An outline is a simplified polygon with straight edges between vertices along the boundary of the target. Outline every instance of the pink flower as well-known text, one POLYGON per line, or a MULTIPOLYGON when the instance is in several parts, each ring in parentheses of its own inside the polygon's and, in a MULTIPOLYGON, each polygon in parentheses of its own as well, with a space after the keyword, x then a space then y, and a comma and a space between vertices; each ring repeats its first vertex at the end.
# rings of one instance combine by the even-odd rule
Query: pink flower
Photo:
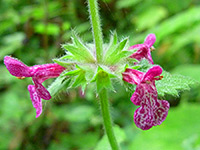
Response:
POLYGON ((160 76, 162 72, 162 68, 159 66, 154 66, 151 68, 145 73, 132 69, 127 68, 125 72, 123 74, 123 80, 127 82, 133 84, 137 84, 136 89, 131 98, 131 101, 136 105, 142 105, 135 111, 134 116, 135 125, 143 130, 147 130, 151 128, 153 126, 160 125, 165 119, 168 113, 169 107, 170 107, 168 101, 164 100, 158 100, 157 97, 158 97, 156 88, 155 84, 155 80, 161 80, 163 76, 160 76))
POLYGON ((13 58, 9 56, 5 56, 4 59, 4 63, 9 72, 14 76, 18 77, 18 78, 22 79, 26 77, 32 77, 32 78, 34 85, 30 85, 28 86, 28 90, 30 94, 30 97, 32 101, 33 106, 36 110, 36 118, 39 117, 42 112, 42 103, 41 98, 45 100, 47 100, 51 99, 51 96, 47 89, 41 84, 46 80, 46 79, 58 77, 65 69, 65 68, 55 63, 53 64, 36 65, 29 67, 27 66, 23 63, 17 59, 13 58))
POLYGON ((156 40, 156 36, 153 34, 149 34, 146 38, 143 44, 137 44, 130 47, 129 50, 136 49, 138 50, 129 57, 134 58, 138 60, 139 61, 144 58, 145 58, 150 62, 148 63, 154 64, 151 56, 151 49, 155 49, 153 48, 153 44, 154 44, 156 40))

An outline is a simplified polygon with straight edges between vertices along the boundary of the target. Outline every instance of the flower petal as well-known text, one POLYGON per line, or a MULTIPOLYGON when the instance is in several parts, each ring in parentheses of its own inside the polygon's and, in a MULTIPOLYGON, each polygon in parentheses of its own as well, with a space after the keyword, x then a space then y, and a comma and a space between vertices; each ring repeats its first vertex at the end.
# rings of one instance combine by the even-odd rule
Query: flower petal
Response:
POLYGON ((142 101, 145 99, 143 99, 145 92, 145 91, 144 87, 140 84, 138 85, 137 85, 136 89, 131 98, 131 102, 132 100, 133 104, 138 105, 142 105, 142 101))
POLYGON ((146 45, 142 44, 136 44, 138 45, 134 45, 130 47, 136 47, 134 48, 139 49, 131 55, 130 58, 134 58, 140 61, 141 59, 146 58, 147 58, 148 51, 148 47, 146 45))
POLYGON ((152 106, 150 105, 155 105, 155 103, 157 100, 157 91, 155 85, 155 83, 153 82, 149 84, 145 83, 142 83, 138 85, 137 85, 136 89, 131 98, 131 102, 132 100, 133 104, 138 105, 145 105, 143 104, 147 105, 152 106))
POLYGON ((128 68, 127 67, 124 73, 122 73, 123 77, 123 80, 127 82, 133 84, 137 84, 135 85, 139 84, 143 77, 144 73, 137 70, 132 69, 128 68))
POLYGON ((29 85, 28 88, 28 90, 30 94, 30 96, 33 106, 36 110, 36 118, 37 118, 41 115, 42 111, 42 103, 41 99, 38 95, 35 89, 35 86, 33 85, 29 85))
POLYGON ((142 44, 137 44, 135 45, 134 45, 130 47, 129 46, 129 50, 138 49, 136 50, 146 48, 146 45, 142 44))
POLYGON ((153 124, 154 126, 159 125, 165 120, 168 114, 168 111, 170 106, 168 101, 164 100, 157 100, 156 105, 153 111, 154 113, 154 119, 153 124))
POLYGON ((141 130, 146 130, 150 129, 153 125, 153 115, 151 110, 147 105, 143 105, 137 109, 134 114, 134 121, 137 127, 143 129, 141 130))
POLYGON ((33 77, 33 81, 35 85, 35 89, 37 93, 37 95, 41 98, 45 100, 47 100, 51 99, 51 96, 47 89, 38 81, 38 79, 33 77))
POLYGON ((160 125, 165 119, 168 113, 169 108, 169 104, 167 101, 163 100, 158 100, 157 97, 157 93, 155 85, 155 81, 154 81, 149 84, 147 83, 142 83, 138 85, 137 86, 135 91, 131 98, 131 101, 136 105, 142 105, 136 111, 134 116, 134 120, 136 124, 136 126, 144 130, 146 130, 152 127, 153 126, 160 125), (151 120, 151 121, 149 120, 150 118, 151 120))
POLYGON ((54 63, 55 64, 49 64, 37 65, 30 67, 31 73, 33 77, 37 77, 39 80, 39 78, 43 78, 41 82, 40 80, 40 83, 45 82, 43 81, 50 78, 54 78, 59 76, 65 69, 65 68, 59 65, 54 63))
POLYGON ((155 42, 156 41, 156 37, 155 34, 149 34, 149 36, 148 34, 145 40, 144 43, 145 44, 149 47, 147 48, 151 48, 155 42))
POLYGON ((27 66, 23 63, 17 59, 13 58, 9 56, 5 56, 4 59, 4 63, 6 66, 6 67, 10 73, 11 74, 14 76, 19 77, 31 77, 30 70, 28 66, 27 66))
POLYGON ((149 47, 147 45, 143 44, 136 44, 138 45, 134 45, 129 48, 130 49, 134 49, 132 48, 139 49, 131 55, 130 58, 134 58, 138 60, 139 61, 140 61, 145 58, 146 59, 150 62, 148 63, 154 64, 151 56, 151 51, 149 47))
POLYGON ((162 68, 159 66, 154 66, 148 70, 144 76, 143 80, 141 81, 143 82, 147 81, 151 81, 156 80, 154 77, 161 75, 162 71, 162 68))
POLYGON ((154 64, 151 54, 151 52, 149 48, 148 51, 146 58, 149 62, 149 63, 154 64))

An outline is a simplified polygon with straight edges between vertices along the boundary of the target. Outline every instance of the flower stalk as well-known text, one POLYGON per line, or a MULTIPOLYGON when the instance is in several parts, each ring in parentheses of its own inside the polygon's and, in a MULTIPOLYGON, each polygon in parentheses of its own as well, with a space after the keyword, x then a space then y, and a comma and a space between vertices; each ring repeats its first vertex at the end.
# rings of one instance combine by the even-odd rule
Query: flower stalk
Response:
POLYGON ((104 87, 104 90, 103 88, 99 94, 100 100, 100 102, 102 115, 105 129, 108 139, 112 148, 112 150, 119 150, 119 147, 117 142, 113 131, 111 118, 110 114, 109 105, 107 91, 104 87))
POLYGON ((93 33, 94 41, 96 49, 96 57, 97 63, 101 63, 102 62, 103 52, 103 43, 102 32, 100 24, 100 19, 98 9, 99 11, 97 0, 88 0, 89 12, 89 14, 91 22, 93 33))
MULTIPOLYGON (((96 51, 96 60, 98 64, 101 63, 102 63, 103 55, 103 45, 102 30, 100 24, 100 19, 98 9, 99 11, 97 0, 88 0, 89 12, 93 33, 94 40, 96 51)), ((111 118, 110 114, 108 98, 107 91, 104 87, 99 93, 100 101, 100 103, 102 114, 104 126, 108 139, 113 150, 119 150, 119 147, 117 142, 113 131, 111 118)))

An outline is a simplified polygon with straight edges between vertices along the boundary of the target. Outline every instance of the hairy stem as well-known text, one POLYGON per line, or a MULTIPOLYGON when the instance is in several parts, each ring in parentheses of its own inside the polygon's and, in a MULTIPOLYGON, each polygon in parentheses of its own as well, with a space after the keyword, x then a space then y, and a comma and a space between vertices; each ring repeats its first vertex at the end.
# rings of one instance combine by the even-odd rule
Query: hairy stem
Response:
POLYGON ((102 62, 103 50, 103 43, 102 32, 100 24, 100 19, 98 9, 99 11, 97 0, 88 0, 89 12, 91 22, 92 26, 94 40, 96 48, 96 59, 98 63, 101 63, 102 62))
POLYGON ((109 142, 112 148, 112 150, 119 150, 119 147, 114 134, 113 130, 112 126, 113 127, 111 119, 109 107, 109 103, 108 99, 107 90, 105 89, 101 89, 103 90, 99 93, 100 101, 101 109, 103 118, 104 126, 109 142))

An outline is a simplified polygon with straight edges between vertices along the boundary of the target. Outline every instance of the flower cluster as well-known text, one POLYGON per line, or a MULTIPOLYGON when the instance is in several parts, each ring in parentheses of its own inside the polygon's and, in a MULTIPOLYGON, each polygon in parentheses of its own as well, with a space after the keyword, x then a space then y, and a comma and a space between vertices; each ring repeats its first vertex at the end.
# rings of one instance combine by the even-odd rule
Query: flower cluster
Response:
MULTIPOLYGON (((153 126, 160 125, 165 119, 168 113, 169 108, 169 104, 168 101, 162 100, 158 100, 157 98, 158 96, 155 84, 155 80, 161 80, 162 78, 161 74, 163 69, 159 66, 153 66, 153 67, 149 69, 146 73, 138 71, 133 69, 127 68, 123 74, 123 80, 127 82, 132 84, 136 84, 136 89, 131 98, 131 101, 136 105, 142 105, 135 111, 134 116, 135 125, 143 130, 147 130, 151 128, 153 126)), ((137 50, 133 55, 132 53, 131 58, 134 58, 140 61, 141 59, 146 58, 149 62, 149 63, 153 64, 153 61, 151 55, 151 48, 154 43, 156 39, 154 34, 149 34, 145 40, 144 44, 138 44, 130 47, 130 49, 137 48, 137 50)))
MULTIPOLYGON (((161 74, 163 69, 159 66, 154 66, 146 72, 147 73, 136 70, 129 68, 126 69, 125 72, 119 71, 120 75, 123 74, 123 80, 129 83, 136 85, 136 89, 131 98, 133 104, 142 106, 136 110, 134 115, 134 119, 136 126, 144 130, 150 129, 153 126, 160 125, 165 119, 168 113, 169 105, 168 101, 156 99, 158 96, 155 84, 155 80, 161 80, 162 78, 161 74)), ((32 77, 34 85, 28 85, 28 89, 33 106, 36 110, 36 118, 39 117, 42 112, 42 103, 41 99, 47 100, 51 99, 51 96, 47 89, 41 84, 48 79, 58 77, 66 68, 61 65, 65 64, 64 59, 60 59, 58 63, 62 62, 60 65, 56 64, 52 64, 36 65, 29 67, 20 61, 16 59, 9 56, 5 56, 4 63, 9 71, 12 75, 22 79, 26 77, 32 77)), ((115 57, 119 55, 125 56, 123 52, 130 52, 129 50, 136 49, 138 50, 132 54, 128 53, 127 57, 131 56, 130 57, 139 61, 143 59, 147 59, 150 64, 154 64, 151 55, 151 51, 156 40, 155 34, 149 34, 145 40, 143 44, 137 44, 130 47, 129 48, 128 51, 123 50, 126 44, 127 39, 120 42, 118 46, 114 46, 111 43, 111 48, 109 48, 106 54, 108 59, 105 59, 105 63, 110 64, 110 62, 116 62, 111 60, 118 60, 118 65, 119 64, 121 57, 115 57)), ((107 88, 112 87, 108 73, 102 69, 98 70, 99 66, 96 69, 88 67, 77 67, 83 63, 79 63, 81 64, 76 65, 77 70, 69 70, 68 74, 72 76, 78 76, 74 82, 73 86, 81 85, 86 86, 88 82, 93 81, 89 79, 87 82, 86 75, 95 77, 97 84, 97 91, 99 91, 103 88, 107 88), (103 73, 107 76, 102 75, 103 73), (82 69, 85 68, 86 70, 82 69)), ((74 39, 75 46, 71 45, 65 45, 68 51, 68 54, 72 56, 75 60, 72 64, 76 64, 78 60, 85 59, 85 63, 91 54, 89 50, 78 40, 75 36, 74 39)), ((115 73, 115 69, 109 66, 111 72, 115 73)), ((96 67, 96 61, 95 64, 96 67)))
POLYGON ((34 85, 28 85, 28 89, 33 106, 36 110, 36 118, 40 116, 42 112, 42 103, 41 99, 47 100, 51 99, 51 96, 47 89, 41 84, 46 80, 50 78, 54 78, 59 76, 65 69, 65 68, 57 64, 50 64, 36 65, 29 67, 20 61, 16 59, 9 56, 5 56, 4 59, 4 63, 9 72, 14 76, 15 76, 20 79, 22 79, 26 77, 32 77, 32 78, 34 85))

